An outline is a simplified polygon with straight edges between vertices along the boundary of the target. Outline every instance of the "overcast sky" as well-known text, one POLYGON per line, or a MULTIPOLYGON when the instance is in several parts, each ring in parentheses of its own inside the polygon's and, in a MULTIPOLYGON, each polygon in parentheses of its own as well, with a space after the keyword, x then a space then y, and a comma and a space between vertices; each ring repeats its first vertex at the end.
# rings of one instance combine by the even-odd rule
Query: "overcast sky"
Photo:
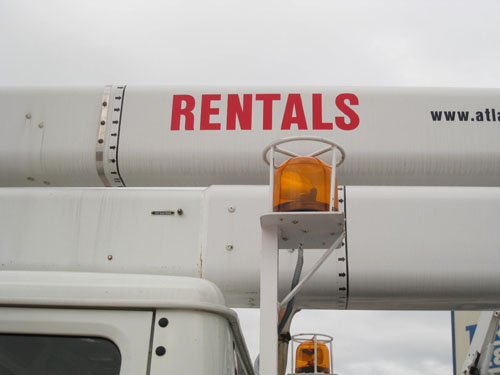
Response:
MULTIPOLYGON (((321 1, 317 0, 301 1, 136 1, 0 0, 0 85, 103 85, 107 84, 220 85, 328 85, 500 87, 500 1, 321 1)), ((450 312, 359 312, 303 311, 296 316, 293 332, 316 331, 333 335, 335 370, 343 375, 450 374, 452 370, 450 312)), ((252 356, 258 352, 258 310, 240 310, 241 317, 252 356)))

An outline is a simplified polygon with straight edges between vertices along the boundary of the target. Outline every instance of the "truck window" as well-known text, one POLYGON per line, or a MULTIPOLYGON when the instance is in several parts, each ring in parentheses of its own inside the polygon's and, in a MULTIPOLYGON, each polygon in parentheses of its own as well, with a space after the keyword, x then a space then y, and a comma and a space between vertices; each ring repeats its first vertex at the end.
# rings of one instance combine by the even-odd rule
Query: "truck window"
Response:
POLYGON ((82 337, 8 334, 0 334, 0 375, 29 375, 33 374, 54 375, 120 375, 121 355, 117 346, 109 340, 96 337, 82 337))

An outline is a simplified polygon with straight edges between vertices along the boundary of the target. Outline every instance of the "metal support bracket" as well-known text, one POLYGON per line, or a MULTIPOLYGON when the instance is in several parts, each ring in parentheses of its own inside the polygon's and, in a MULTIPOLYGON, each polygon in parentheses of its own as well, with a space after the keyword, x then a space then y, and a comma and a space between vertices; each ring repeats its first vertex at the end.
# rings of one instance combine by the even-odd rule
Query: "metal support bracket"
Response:
POLYGON ((298 293, 303 286, 336 248, 340 246, 345 236, 345 217, 343 212, 273 212, 261 216, 262 238, 260 292, 261 299, 260 306, 261 313, 260 322, 260 374, 265 375, 277 375, 277 348, 278 338, 277 331, 279 306, 285 304, 298 293), (279 249, 292 249, 300 246, 304 249, 327 249, 323 255, 289 295, 279 305, 278 300, 278 271, 279 249))

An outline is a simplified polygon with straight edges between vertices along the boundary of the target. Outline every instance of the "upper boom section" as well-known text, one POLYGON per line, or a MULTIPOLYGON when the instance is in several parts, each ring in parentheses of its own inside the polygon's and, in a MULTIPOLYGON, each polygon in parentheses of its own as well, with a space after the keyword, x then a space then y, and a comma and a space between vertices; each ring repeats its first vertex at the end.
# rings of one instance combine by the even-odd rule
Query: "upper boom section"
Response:
POLYGON ((500 182, 500 90, 492 89, 360 88, 237 87, 233 88, 148 87, 119 86, 69 89, 0 89, 0 186, 206 186, 214 184, 262 184, 267 182, 268 170, 261 158, 262 149, 274 140, 295 135, 314 135, 328 138, 341 145, 347 152, 346 162, 338 171, 340 183, 348 185, 435 185, 498 186, 500 182))

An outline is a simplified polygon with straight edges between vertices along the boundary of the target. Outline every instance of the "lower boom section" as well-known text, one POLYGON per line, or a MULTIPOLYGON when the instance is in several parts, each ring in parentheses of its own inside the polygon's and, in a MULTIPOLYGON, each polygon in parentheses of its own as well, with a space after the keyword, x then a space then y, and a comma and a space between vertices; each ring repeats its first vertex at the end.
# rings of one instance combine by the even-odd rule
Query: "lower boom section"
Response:
MULTIPOLYGON (((199 189, 82 189, 60 188, 0 188, 0 270, 97 272, 186 276, 208 279, 218 285, 230 307, 259 307, 261 238, 260 215, 270 211, 267 186, 232 186, 228 185, 199 189)), ((500 188, 438 187, 339 187, 340 210, 345 212, 347 235, 341 247, 332 254, 296 297, 297 307, 329 309, 460 310, 500 309, 500 188)), ((288 294, 298 251, 279 250, 279 299, 288 294)), ((305 251, 303 275, 309 270, 325 250, 305 251)), ((287 233, 279 233, 283 242, 287 233)))
POLYGON ((348 256, 349 264, 349 309, 430 309, 481 310, 498 309, 500 301, 500 233, 498 225, 500 221, 500 188, 394 188, 388 187, 366 188, 351 187, 347 189, 348 256))

